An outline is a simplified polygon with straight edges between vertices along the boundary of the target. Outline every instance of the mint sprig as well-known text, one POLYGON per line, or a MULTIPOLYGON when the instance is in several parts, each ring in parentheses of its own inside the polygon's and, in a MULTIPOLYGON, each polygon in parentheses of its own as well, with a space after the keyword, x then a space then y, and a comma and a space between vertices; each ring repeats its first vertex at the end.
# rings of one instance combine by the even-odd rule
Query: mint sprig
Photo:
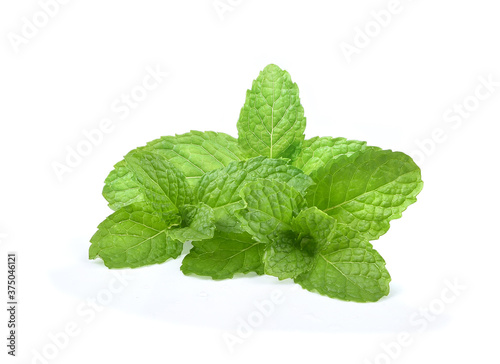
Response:
POLYGON ((373 302, 388 294, 390 278, 383 259, 370 243, 387 232, 391 221, 400 217, 405 209, 414 202, 423 185, 419 168, 407 154, 368 146, 366 142, 328 137, 315 137, 305 141, 304 132, 306 123, 297 85, 293 83, 289 74, 275 65, 269 65, 260 74, 248 91, 237 125, 239 135, 237 139, 223 133, 193 131, 180 135, 162 137, 130 152, 117 164, 106 179, 103 194, 114 213, 101 223, 91 240, 89 259, 101 258, 108 268, 131 268, 162 263, 181 254, 184 243, 191 241, 193 246, 182 262, 181 271, 187 275, 207 276, 217 280, 251 272, 271 275, 280 279, 292 279, 304 288, 332 298, 361 302, 373 302))

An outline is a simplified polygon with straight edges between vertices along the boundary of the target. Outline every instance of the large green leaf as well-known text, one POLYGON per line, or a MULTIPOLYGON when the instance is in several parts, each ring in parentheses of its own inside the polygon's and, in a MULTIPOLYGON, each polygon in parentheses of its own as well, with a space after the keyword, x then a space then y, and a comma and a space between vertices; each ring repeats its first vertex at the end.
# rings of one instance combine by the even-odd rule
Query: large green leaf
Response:
MULTIPOLYGON (((209 171, 227 166, 231 162, 244 159, 237 140, 229 135, 222 133, 192 131, 185 134, 173 136, 165 136, 149 143, 144 147, 139 148, 133 151, 148 151, 159 155, 166 159, 175 167, 185 175, 190 186, 195 187, 202 176, 209 171)), ((135 178, 126 161, 122 160, 116 164, 114 169, 105 180, 105 186, 103 190, 103 195, 109 203, 110 207, 115 210, 132 203, 144 200, 144 196, 135 178)))
POLYGON ((245 233, 238 234, 234 233, 226 233, 217 231, 212 239, 199 242, 193 242, 193 247, 189 253, 184 259, 182 264, 181 269, 184 274, 196 274, 202 276, 208 276, 218 280, 231 278, 236 274, 244 274, 252 272, 259 274, 264 274, 262 259, 265 245, 255 241, 249 234, 245 233))
POLYGON ((329 244, 318 251, 315 255, 312 269, 297 277, 294 281, 307 290, 331 297, 349 301, 364 302, 373 302, 378 300, 389 293, 390 276, 385 267, 385 261, 359 233, 345 226, 338 226, 336 232, 329 240, 329 244))
POLYGON ((309 206, 315 206, 336 219, 339 224, 344 224, 363 234, 370 240, 377 239, 389 229, 391 220, 399 218, 404 210, 411 204, 416 201, 416 197, 422 188, 422 183, 420 170, 410 157, 403 153, 386 150, 367 149, 347 157, 343 156, 333 160, 324 167, 312 173, 312 177, 316 184, 309 189, 306 196, 309 206))
POLYGON ((171 258, 175 258, 182 253, 182 243, 169 237, 167 232, 171 227, 180 224, 180 217, 174 214, 159 214, 151 209, 149 205, 142 203, 136 203, 122 208, 112 214, 98 226, 98 230, 91 239, 92 244, 89 250, 89 259, 100 257, 108 268, 120 268, 127 267, 134 268, 142 266, 161 263, 171 258))
POLYGON ((229 135, 224 133, 192 131, 185 134, 173 136, 166 136, 148 143, 146 148, 164 156, 186 176, 191 186, 196 186, 200 178, 207 172, 227 166, 230 162, 239 161, 245 159, 236 139, 229 135))
POLYGON ((306 120, 303 107, 300 103, 298 86, 291 81, 289 73, 271 64, 262 71, 252 85, 252 89, 247 91, 245 103, 241 111, 237 126, 239 134, 239 144, 248 157, 263 156, 274 158, 284 157, 291 158, 297 151, 304 138, 304 132, 306 125, 306 120))

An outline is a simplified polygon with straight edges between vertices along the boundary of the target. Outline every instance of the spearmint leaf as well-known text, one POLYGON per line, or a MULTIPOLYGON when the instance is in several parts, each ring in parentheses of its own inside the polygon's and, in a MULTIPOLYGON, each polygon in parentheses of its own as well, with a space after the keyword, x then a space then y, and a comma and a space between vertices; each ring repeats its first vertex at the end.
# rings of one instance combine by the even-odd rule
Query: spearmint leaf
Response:
POLYGON ((98 230, 91 239, 92 244, 89 250, 89 259, 100 257, 108 268, 121 268, 128 267, 132 268, 164 262, 170 258, 175 258, 182 253, 182 243, 168 237, 168 229, 180 223, 180 218, 173 214, 160 214, 152 210, 149 205, 142 203, 136 203, 122 208, 112 214, 98 226, 98 230))
POLYGON ((145 151, 136 151, 128 154, 125 159, 137 182, 146 202, 150 203, 155 210, 162 211, 176 210, 181 205, 193 203, 193 193, 187 182, 185 176, 166 159, 153 153, 145 151))
MULTIPOLYGON (((209 171, 227 166, 231 162, 244 159, 237 140, 229 135, 222 133, 192 131, 185 134, 173 136, 166 136, 148 143, 145 147, 139 148, 133 151, 143 150, 158 154, 166 159, 185 175, 190 186, 194 188, 202 176, 209 171)), ((114 169, 105 180, 105 186, 103 190, 103 195, 109 203, 110 208, 115 210, 132 203, 145 200, 140 188, 126 161, 122 160, 116 164, 114 169)))
POLYGON ((193 247, 182 263, 181 270, 184 274, 195 274, 201 276, 209 276, 216 280, 232 278, 237 273, 243 274, 254 272, 260 275, 264 274, 262 259, 265 245, 255 241, 249 234, 243 233, 239 234, 233 233, 226 233, 217 231, 212 239, 206 240, 202 242, 193 242, 193 247))
POLYGON ((239 144, 248 157, 264 156, 272 158, 290 158, 296 152, 304 138, 304 132, 306 124, 303 107, 300 103, 298 86, 292 81, 288 72, 281 70, 278 66, 271 64, 262 71, 252 85, 252 89, 247 91, 245 103, 241 111, 237 126, 239 134, 239 144))
POLYGON ((306 201, 299 192, 292 187, 282 182, 262 179, 254 182, 249 183, 242 188, 240 194, 244 202, 244 208, 236 213, 244 229, 258 240, 264 243, 272 243, 275 236, 280 233, 292 230, 292 223, 293 219, 300 211, 306 207, 306 201))
POLYGON ((261 179, 244 185, 240 194, 246 206, 236 213, 241 222, 243 229, 252 235, 259 241, 267 244, 263 260, 265 273, 282 279, 293 278, 311 268, 313 259, 312 250, 302 246, 304 242, 314 243, 311 238, 296 236, 292 229, 294 218, 306 205, 305 200, 300 193, 290 186, 281 182, 261 179))
MULTIPOLYGON (((292 230, 306 236, 310 236, 316 243, 319 246, 325 246, 334 233, 335 234, 336 223, 335 219, 315 207, 311 207, 300 212, 292 221, 292 230)), ((300 247, 305 248, 305 245, 300 247)))
POLYGON ((359 233, 345 226, 338 226, 337 230, 327 246, 320 250, 315 256, 313 268, 307 272, 295 278, 295 282, 299 284, 306 289, 330 297, 348 301, 365 302, 374 302, 389 294, 390 275, 385 267, 385 260, 375 251, 370 243, 362 238, 359 233))
POLYGON ((241 232, 239 228, 239 223, 235 216, 235 211, 243 207, 239 192, 246 183, 260 179, 275 180, 284 182, 301 192, 305 192, 313 183, 311 178, 295 167, 288 165, 286 160, 282 159, 270 159, 263 157, 258 157, 242 162, 236 162, 230 163, 227 167, 206 173, 201 180, 196 194, 199 201, 203 202, 214 209, 215 219, 218 230, 241 232))
POLYGON ((303 142, 300 152, 297 157, 293 160, 293 165, 302 170, 308 175, 322 167, 323 167, 331 160, 341 155, 349 156, 356 152, 367 149, 366 142, 352 140, 348 140, 344 138, 320 137, 314 137, 303 142))
POLYGON ((325 167, 313 172, 311 176, 316 184, 309 189, 306 196, 309 206, 315 206, 336 219, 339 224, 344 224, 361 233, 371 240, 377 239, 389 229, 391 220, 400 218, 402 213, 408 206, 416 201, 416 197, 422 188, 421 172, 419 168, 410 157, 403 153, 386 150, 367 149, 347 157, 339 157, 328 163, 325 167))
POLYGON ((305 249, 301 247, 303 241, 307 241, 312 242, 312 240, 306 239, 298 239, 292 231, 287 231, 276 234, 273 238, 272 242, 267 245, 263 258, 264 266, 264 270, 266 274, 278 277, 281 280, 289 278, 294 278, 303 273, 311 269, 314 261, 314 256, 312 251, 305 249))
POLYGON ((140 185, 134 177, 133 172, 128 167, 124 159, 114 166, 114 170, 109 174, 105 181, 105 185, 102 194, 109 203, 109 207, 114 210, 117 210, 125 206, 138 202, 144 201, 144 197, 140 185))
POLYGON ((243 160, 245 159, 236 138, 224 133, 191 131, 185 134, 173 136, 166 136, 148 143, 146 147, 165 157, 186 176, 191 186, 195 187, 203 175, 207 172, 227 166, 231 162, 243 160))
POLYGON ((192 205, 185 205, 180 207, 181 224, 180 227, 169 230, 169 237, 176 239, 182 242, 191 241, 199 241, 212 238, 215 230, 213 210, 208 206, 202 203, 201 203, 196 206, 192 205))

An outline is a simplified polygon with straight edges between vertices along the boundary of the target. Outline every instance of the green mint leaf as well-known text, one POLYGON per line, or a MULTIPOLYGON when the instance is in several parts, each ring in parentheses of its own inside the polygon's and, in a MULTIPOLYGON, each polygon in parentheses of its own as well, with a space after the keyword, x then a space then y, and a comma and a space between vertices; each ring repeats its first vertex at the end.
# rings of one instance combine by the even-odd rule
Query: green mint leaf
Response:
POLYGON ((239 234, 233 233, 226 233, 217 231, 212 239, 206 240, 202 242, 193 242, 193 247, 183 260, 181 270, 185 274, 195 274, 201 276, 208 276, 216 280, 232 278, 236 274, 243 274, 254 272, 260 275, 264 274, 262 259, 265 245, 255 241, 249 234, 243 233, 239 234))
POLYGON ((133 172, 129 169, 124 159, 115 165, 114 168, 106 178, 102 194, 108 202, 110 208, 115 211, 125 206, 138 202, 144 201, 144 196, 142 192, 141 187, 135 178, 133 172))
POLYGON ((316 184, 309 189, 306 196, 309 206, 315 206, 336 219, 339 224, 344 224, 363 234, 370 240, 377 239, 389 229, 391 220, 400 218, 402 213, 408 206, 416 201, 416 197, 422 188, 421 172, 419 168, 410 157, 403 153, 386 150, 367 149, 347 157, 340 157, 333 160, 324 167, 312 173, 312 177, 316 184))
POLYGON ((186 176, 191 186, 195 187, 203 175, 207 172, 227 166, 231 162, 245 160, 237 139, 224 133, 192 131, 185 134, 173 136, 166 136, 148 143, 146 147, 165 157, 186 176))
POLYGON ((297 157, 293 160, 293 165, 302 170, 308 175, 322 167, 323 167, 331 160, 341 155, 349 156, 356 152, 367 149, 366 142, 352 140, 348 140, 344 138, 320 137, 314 137, 303 142, 300 152, 297 157))
POLYGON ((295 167, 288 165, 286 160, 280 159, 271 159, 263 157, 256 157, 243 162, 236 162, 230 163, 227 167, 206 173, 201 180, 196 194, 199 201, 203 202, 214 209, 216 225, 219 230, 237 232, 243 232, 239 227, 240 224, 235 216, 235 211, 243 208, 239 192, 246 183, 260 179, 275 180, 284 182, 301 192, 305 192, 313 183, 311 178, 295 167))
MULTIPOLYGON (((185 175, 190 186, 195 187, 202 176, 209 171, 227 166, 231 162, 244 159, 237 140, 229 135, 222 133, 192 131, 185 134, 173 136, 166 136, 148 143, 145 147, 138 148, 134 151, 143 150, 159 154, 166 159, 185 175)), ((109 203, 110 208, 114 210, 135 202, 143 201, 144 197, 132 171, 130 170, 126 161, 122 160, 115 165, 114 169, 105 180, 105 186, 103 190, 103 195, 109 203)))
POLYGON ((159 155, 142 150, 129 153, 125 158, 129 168, 132 172, 139 186, 140 190, 144 196, 143 200, 151 204, 154 209, 160 211, 165 211, 176 210, 181 206, 185 204, 189 204, 193 202, 193 193, 187 182, 186 177, 166 159, 159 155))
MULTIPOLYGON (((335 219, 315 207, 312 207, 301 211, 293 220, 292 225, 293 231, 307 237, 308 236, 312 238, 318 247, 326 246, 331 238, 335 233, 336 225, 335 219)), ((302 242, 307 242, 304 238, 302 242)), ((302 244, 301 248, 306 248, 302 244)))
POLYGON ((180 223, 180 216, 173 214, 160 214, 152 210, 150 206, 144 203, 136 203, 122 208, 112 214, 98 226, 98 230, 91 239, 91 246, 89 250, 89 259, 100 257, 108 268, 121 268, 128 267, 132 268, 164 262, 170 258, 175 258, 182 253, 182 243, 168 237, 168 229, 180 223))
POLYGON ((214 220, 214 214, 212 208, 202 203, 201 203, 196 206, 192 205, 185 205, 180 207, 181 224, 180 226, 169 230, 169 237, 183 242, 190 241, 199 241, 213 238, 215 229, 214 220))
POLYGON ((278 181, 262 180, 264 179, 249 183, 242 188, 240 194, 244 202, 244 208, 238 211, 237 215, 241 222, 243 228, 261 242, 266 243, 272 243, 274 238, 280 233, 292 230, 292 221, 306 205, 305 200, 297 190, 286 184, 278 181))
POLYGON ((267 244, 263 259, 265 273, 282 279, 293 278, 309 270, 312 266, 317 244, 314 237, 322 237, 330 232, 335 227, 335 221, 329 216, 318 210, 309 209, 302 211, 307 206, 301 194, 292 187, 278 181, 259 180, 247 184, 240 193, 245 204, 244 208, 237 212, 244 229, 260 241, 267 244), (312 225, 317 222, 317 227, 312 225))
POLYGON ((252 89, 247 91, 245 103, 241 111, 237 126, 239 134, 239 144, 248 157, 263 156, 274 158, 290 158, 299 149, 304 137, 304 132, 306 125, 306 120, 303 107, 300 103, 298 86, 292 81, 288 72, 281 70, 278 66, 271 64, 262 71, 252 85, 252 89))
POLYGON ((300 239, 291 231, 275 233, 271 243, 267 244, 263 258, 264 266, 264 270, 266 274, 278 277, 281 280, 289 278, 294 278, 312 268, 314 261, 314 254, 311 249, 304 248, 304 240, 314 244, 313 240, 305 238, 300 239))
POLYGON ((294 279, 299 284, 306 289, 330 297, 348 301, 365 302, 374 302, 389 294, 390 275, 385 267, 385 260, 375 251, 370 243, 362 238, 359 233, 345 226, 338 226, 336 233, 331 239, 329 244, 316 253, 312 269, 294 279))

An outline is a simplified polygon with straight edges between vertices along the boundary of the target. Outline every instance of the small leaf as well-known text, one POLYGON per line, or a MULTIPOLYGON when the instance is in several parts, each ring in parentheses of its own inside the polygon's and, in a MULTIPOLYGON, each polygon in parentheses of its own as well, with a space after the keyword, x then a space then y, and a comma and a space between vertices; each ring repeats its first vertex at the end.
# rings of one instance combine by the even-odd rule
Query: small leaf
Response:
POLYGON ((367 150, 366 142, 352 140, 348 140, 344 138, 320 137, 314 137, 303 142, 300 152, 297 157, 293 160, 293 165, 302 170, 309 175, 314 171, 324 166, 331 160, 340 156, 349 156, 359 151, 367 150))
MULTIPOLYGON (((271 243, 267 244, 263 259, 265 273, 277 277, 281 280, 289 278, 294 278, 303 273, 311 269, 314 261, 314 256, 311 249, 305 249, 301 247, 301 241, 298 241, 296 235, 291 231, 286 231, 274 235, 271 243)), ((306 239, 299 239, 312 243, 312 240, 306 239)))
POLYGON ((239 192, 246 183, 260 179, 275 180, 284 182, 300 191, 305 192, 312 183, 311 178, 295 167, 288 165, 286 160, 280 159, 270 159, 262 157, 256 157, 244 162, 234 162, 224 168, 212 171, 205 174, 201 180, 196 194, 199 201, 203 202, 214 209, 216 225, 219 230, 237 232, 243 232, 239 227, 240 224, 235 216, 235 212, 243 207, 239 192))
POLYGON ((315 207, 311 207, 300 212, 297 217, 294 218, 292 222, 292 227, 293 231, 305 236, 309 236, 314 240, 318 247, 322 247, 328 244, 329 239, 335 234, 336 223, 335 219, 315 207))
POLYGON ((278 181, 264 180, 259 180, 254 182, 249 183, 241 190, 240 194, 245 203, 245 207, 237 213, 244 229, 263 243, 272 243, 277 234, 292 230, 292 222, 294 217, 298 215, 300 211, 306 207, 305 199, 292 187, 284 183, 278 181))
POLYGON ((208 206, 202 203, 201 203, 196 206, 192 205, 185 205, 180 208, 180 212, 182 219, 181 226, 169 230, 169 237, 183 242, 192 241, 199 241, 213 238, 215 228, 213 210, 208 206))

